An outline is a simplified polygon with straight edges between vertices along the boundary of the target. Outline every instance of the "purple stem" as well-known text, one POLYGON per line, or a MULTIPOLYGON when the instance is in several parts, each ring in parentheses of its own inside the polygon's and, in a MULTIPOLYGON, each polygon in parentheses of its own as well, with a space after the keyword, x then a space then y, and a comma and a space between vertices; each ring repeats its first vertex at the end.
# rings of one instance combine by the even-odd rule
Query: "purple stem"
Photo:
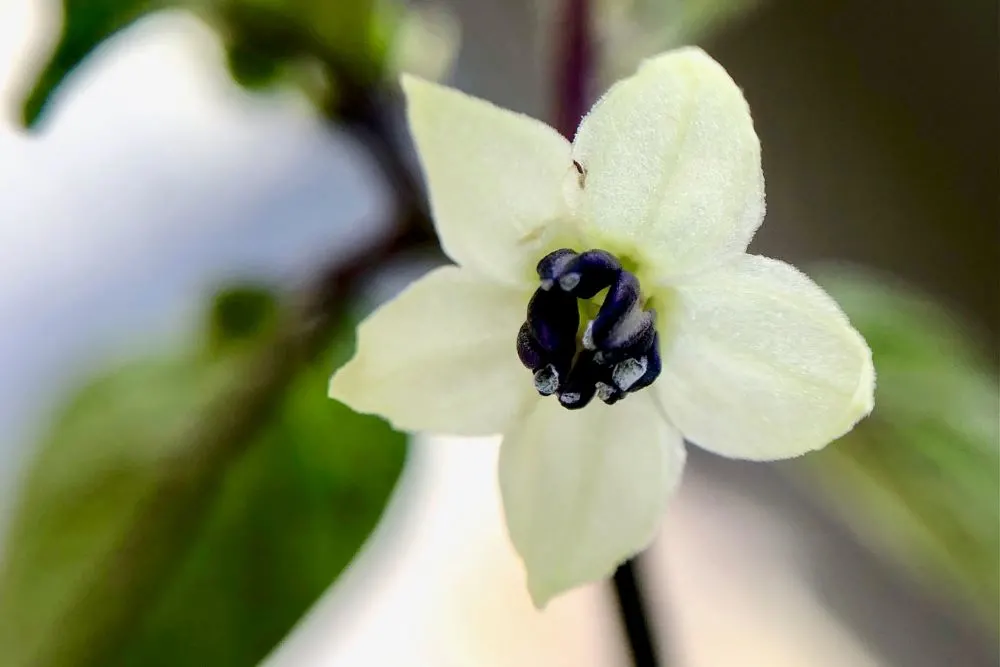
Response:
POLYGON ((593 68, 594 48, 591 32, 591 13, 590 0, 565 0, 563 12, 556 27, 560 29, 556 39, 557 47, 555 81, 556 100, 554 106, 554 127, 568 139, 572 141, 580 121, 590 106, 589 85, 593 68))

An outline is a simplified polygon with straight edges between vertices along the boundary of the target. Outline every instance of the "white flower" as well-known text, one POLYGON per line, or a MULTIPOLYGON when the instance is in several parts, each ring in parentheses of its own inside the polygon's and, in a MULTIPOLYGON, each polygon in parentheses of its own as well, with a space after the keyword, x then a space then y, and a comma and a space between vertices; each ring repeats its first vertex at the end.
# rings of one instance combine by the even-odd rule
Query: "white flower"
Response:
POLYGON ((635 75, 614 85, 583 120, 572 145, 544 123, 426 81, 404 77, 410 125, 426 176, 436 229, 446 253, 458 264, 434 270, 370 316, 359 328, 357 353, 331 380, 330 394, 356 410, 385 416, 397 429, 468 435, 503 434, 498 477, 510 536, 526 567, 529 591, 538 607, 566 589, 610 575, 616 565, 650 544, 685 462, 684 439, 726 457, 757 460, 785 459, 818 449, 845 433, 873 408, 874 375, 870 350, 832 299, 795 267, 744 252, 765 213, 759 143, 743 95, 722 67, 699 49, 682 49, 648 60, 635 75))

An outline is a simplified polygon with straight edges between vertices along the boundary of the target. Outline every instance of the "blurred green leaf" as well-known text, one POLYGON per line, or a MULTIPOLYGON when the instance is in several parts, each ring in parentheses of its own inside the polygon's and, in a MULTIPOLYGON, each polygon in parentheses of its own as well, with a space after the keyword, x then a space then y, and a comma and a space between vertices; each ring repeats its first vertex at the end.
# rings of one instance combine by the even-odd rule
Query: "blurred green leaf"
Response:
MULTIPOLYGON (((208 665, 224 667, 258 664, 347 565, 376 524, 402 467, 406 441, 378 419, 358 415, 325 397, 329 370, 347 357, 347 328, 329 356, 295 377, 279 407, 254 430, 247 430, 249 440, 219 452, 202 446, 207 422, 208 433, 234 427, 224 422, 241 407, 220 405, 236 383, 255 381, 246 375, 247 359, 258 351, 254 346, 239 345, 131 364, 87 386, 63 411, 27 474, 0 570, 0 654, 4 667, 74 667, 208 665)), ((239 289, 220 298, 214 311, 232 314, 233 301, 239 302, 241 328, 247 312, 261 312, 259 294, 239 289)))
POLYGON ((931 301, 870 274, 840 270, 820 274, 820 282, 831 292, 867 339, 873 351, 878 378, 874 414, 836 444, 807 460, 829 489, 831 499, 849 524, 892 557, 937 581, 955 584, 996 623, 1000 591, 1000 423, 997 411, 1000 400, 995 364, 990 362, 955 316, 931 301))
POLYGON ((209 317, 209 333, 210 345, 223 346, 235 343, 255 340, 260 336, 273 330, 278 321, 278 304, 274 295, 269 291, 250 285, 240 285, 223 290, 214 298, 209 317))
POLYGON ((63 0, 64 20, 55 51, 23 103, 22 118, 26 126, 34 126, 44 112, 56 90, 77 66, 106 40, 148 14, 167 8, 189 9, 215 27, 222 37, 233 78, 240 84, 252 88, 264 86, 285 78, 304 87, 309 94, 316 85, 313 77, 303 75, 304 70, 312 72, 318 67, 328 79, 324 86, 336 89, 336 75, 347 73, 359 81, 374 81, 381 78, 401 9, 391 2, 366 0, 63 0))
POLYGON ((269 58, 276 62, 298 58, 312 58, 351 72, 362 79, 371 80, 380 76, 397 16, 393 4, 379 0, 343 0, 335 3, 325 0, 211 0, 212 12, 221 19, 220 29, 228 38, 227 43, 240 45, 240 51, 252 51, 260 57, 269 58))
POLYGON ((293 389, 280 415, 268 428, 246 458, 233 466, 213 507, 203 535, 133 641, 126 646, 121 664, 142 667, 189 665, 255 665, 270 652, 354 556, 375 525, 400 472, 405 451, 404 438, 375 418, 360 416, 326 397, 330 364, 309 370, 293 389))
POLYGON ((164 4, 155 0, 63 0, 64 18, 60 36, 53 54, 23 104, 22 116, 25 126, 32 126, 37 122, 55 90, 67 76, 69 72, 77 66, 96 48, 105 40, 133 23, 144 15, 164 4))

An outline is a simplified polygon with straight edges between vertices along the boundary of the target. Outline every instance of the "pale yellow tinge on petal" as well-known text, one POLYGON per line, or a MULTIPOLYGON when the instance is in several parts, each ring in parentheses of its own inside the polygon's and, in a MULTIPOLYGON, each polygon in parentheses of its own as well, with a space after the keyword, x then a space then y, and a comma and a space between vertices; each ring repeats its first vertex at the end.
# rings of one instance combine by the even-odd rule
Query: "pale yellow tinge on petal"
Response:
POLYGON ((636 74, 613 85, 583 121, 574 142, 573 156, 586 169, 586 182, 578 210, 595 244, 638 261, 642 273, 660 282, 695 273, 743 252, 764 217, 764 189, 759 143, 744 96, 723 68, 700 49, 686 47, 646 61, 636 74))
POLYGON ((718 454, 734 458, 767 460, 793 457, 818 449, 846 433, 873 409, 875 376, 870 348, 837 305, 820 287, 792 266, 773 259, 748 255, 676 287, 676 307, 661 321, 661 330, 671 332, 664 344, 663 374, 653 386, 671 419, 689 441, 718 454))
POLYGON ((426 178, 433 217, 443 248, 458 264, 507 284, 529 284, 537 281, 533 266, 547 252, 553 224, 566 223, 569 213, 563 194, 563 182, 572 165, 570 143, 546 124, 457 91, 410 76, 401 77, 406 98, 410 130, 414 138, 426 178))
POLYGON ((679 482, 685 458, 682 437, 661 416, 651 392, 640 392, 610 407, 596 400, 581 411, 566 411, 554 398, 540 401, 526 419, 506 434, 500 451, 499 474, 507 525, 512 542, 525 563, 530 594, 540 609, 553 597, 573 587, 609 576, 621 562, 646 547, 653 540, 669 496, 679 482))
POLYGON ((463 435, 489 435, 503 432, 536 398, 530 373, 520 364, 516 351, 516 338, 530 294, 524 291, 492 284, 470 271, 451 266, 433 270, 369 316, 358 328, 356 354, 331 378, 329 394, 358 412, 382 415, 397 429, 463 435))

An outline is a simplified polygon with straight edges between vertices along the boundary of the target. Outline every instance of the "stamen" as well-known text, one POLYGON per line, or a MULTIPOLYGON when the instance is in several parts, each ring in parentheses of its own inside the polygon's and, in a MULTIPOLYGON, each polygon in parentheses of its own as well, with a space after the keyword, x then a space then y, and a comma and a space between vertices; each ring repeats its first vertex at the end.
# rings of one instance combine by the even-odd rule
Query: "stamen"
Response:
POLYGON ((598 363, 609 365, 614 365, 628 358, 637 358, 647 352, 656 334, 655 323, 655 311, 645 311, 635 308, 623 321, 614 327, 609 340, 605 342, 604 348, 597 359, 598 363))
POLYGON ((648 362, 645 356, 636 359, 632 358, 623 361, 617 364, 612 372, 612 378, 615 385, 623 391, 627 391, 640 379, 644 376, 648 366, 648 362))
POLYGON ((542 282, 543 289, 550 289, 563 273, 568 263, 577 256, 576 252, 568 248, 564 248, 552 252, 541 259, 536 266, 536 271, 542 282))
POLYGON ((533 371, 535 371, 545 365, 545 352, 534 338, 526 321, 521 327, 518 333, 517 342, 517 352, 520 360, 525 367, 533 371))
POLYGON ((608 402, 619 391, 616 387, 599 381, 596 385, 596 393, 598 398, 604 402, 608 402))
POLYGON ((534 385, 539 394, 546 396, 554 394, 559 388, 559 373, 553 364, 548 364, 534 374, 534 385))
POLYGON ((575 299, 557 290, 549 291, 538 289, 529 303, 527 311, 527 323, 530 333, 541 349, 546 363, 554 363, 557 369, 563 374, 568 372, 569 366, 576 351, 576 335, 579 325, 579 311, 575 299))
POLYGON ((621 271, 608 292, 593 322, 592 335, 593 342, 596 348, 603 349, 615 327, 621 323, 639 303, 640 293, 638 279, 628 271, 621 271))
POLYGON ((584 348, 588 350, 592 350, 596 349, 593 340, 593 326, 594 322, 592 320, 587 323, 581 342, 584 348))
POLYGON ((599 383, 599 391, 598 396, 606 405, 613 405, 623 399, 628 394, 610 385, 599 383), (603 385, 605 391, 601 392, 600 390, 603 385))
POLYGON ((583 352, 577 358, 559 394, 560 403, 571 409, 578 409, 586 406, 593 398, 596 393, 596 383, 605 376, 606 371, 593 362, 591 353, 583 352))
POLYGON ((637 302, 627 314, 612 327, 605 342, 605 346, 611 348, 619 348, 633 345, 644 336, 650 336, 653 329, 653 315, 648 311, 643 311, 637 302))
POLYGON ((593 298, 598 292, 611 286, 616 280, 622 269, 620 261, 613 255, 607 251, 594 249, 586 251, 568 259, 562 267, 562 276, 566 277, 572 275, 576 277, 565 282, 560 278, 560 285, 563 290, 572 293, 576 298, 587 299, 593 298))
POLYGON ((654 333, 653 341, 647 351, 645 358, 647 361, 645 373, 628 390, 631 394, 649 386, 658 378, 662 370, 662 359, 660 353, 658 335, 654 333))
POLYGON ((540 282, 528 305, 526 322, 520 328, 517 338, 517 352, 522 363, 532 371, 535 389, 543 396, 556 394, 561 405, 569 409, 582 409, 595 397, 610 405, 651 384, 662 371, 655 311, 643 309, 639 282, 635 275, 623 269, 619 260, 607 251, 594 249, 579 253, 564 247, 546 255, 536 266, 540 282), (578 341, 580 311, 576 299, 591 299, 606 288, 607 293, 594 318, 588 322, 578 341))
POLYGON ((564 291, 569 292, 573 290, 581 282, 581 277, 579 273, 572 272, 568 273, 564 273, 559 279, 560 288, 564 291))

